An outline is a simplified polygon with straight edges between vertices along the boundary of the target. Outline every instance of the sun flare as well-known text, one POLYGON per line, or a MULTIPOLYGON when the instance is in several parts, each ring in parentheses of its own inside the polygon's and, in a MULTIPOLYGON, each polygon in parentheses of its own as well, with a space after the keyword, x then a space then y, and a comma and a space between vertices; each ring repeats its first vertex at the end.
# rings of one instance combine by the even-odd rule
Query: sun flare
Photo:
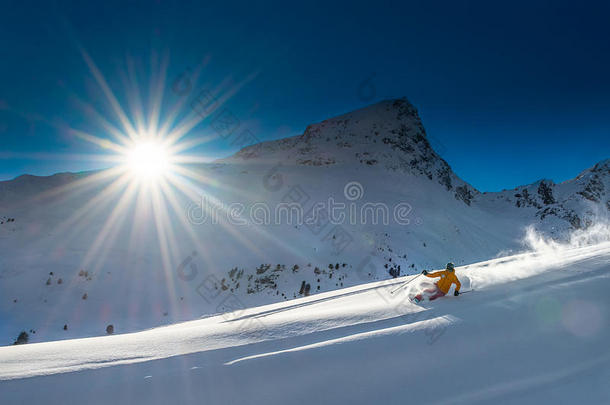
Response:
POLYGON ((140 178, 152 179, 160 177, 166 174, 170 166, 170 158, 168 150, 161 143, 152 141, 138 142, 130 149, 127 155, 127 165, 131 173, 140 178))

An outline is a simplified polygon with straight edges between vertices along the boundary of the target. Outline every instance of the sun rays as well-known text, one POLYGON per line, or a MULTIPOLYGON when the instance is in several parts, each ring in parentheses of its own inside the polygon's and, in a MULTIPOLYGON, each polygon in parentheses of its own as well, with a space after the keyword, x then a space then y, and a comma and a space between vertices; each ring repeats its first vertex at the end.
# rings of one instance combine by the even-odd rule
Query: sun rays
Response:
MULTIPOLYGON (((57 236, 55 250, 64 250, 85 237, 86 250, 80 260, 80 267, 95 273, 112 269, 120 262, 126 266, 142 257, 148 257, 148 266, 162 271, 166 294, 177 310, 178 301, 174 269, 184 259, 184 255, 196 250, 205 262, 211 261, 211 253, 197 231, 189 221, 185 211, 189 201, 198 201, 202 196, 226 190, 237 192, 209 177, 202 163, 211 162, 201 151, 205 144, 218 138, 214 131, 197 128, 200 123, 214 114, 253 77, 233 85, 226 79, 213 92, 218 102, 204 114, 194 110, 189 101, 192 97, 165 91, 167 84, 168 58, 152 58, 153 65, 147 92, 142 92, 139 83, 137 64, 128 58, 124 74, 120 75, 124 93, 117 92, 112 83, 106 79, 90 55, 81 48, 82 56, 103 98, 101 106, 76 95, 72 97, 78 109, 87 120, 87 130, 81 126, 64 128, 67 134, 95 147, 99 152, 89 155, 111 167, 98 171, 85 173, 69 182, 37 194, 34 199, 53 207, 70 206, 69 200, 76 195, 83 203, 72 211, 55 230, 57 236)), ((237 230, 221 224, 225 230, 250 249, 254 249, 250 241, 244 239, 237 230)), ((208 59, 190 75, 192 88, 210 59, 208 59)), ((141 269, 130 270, 126 267, 120 277, 129 277, 129 273, 139 273, 141 269)))
MULTIPOLYGON (((225 80, 211 92, 215 100, 213 107, 196 110, 189 101, 198 97, 194 88, 189 98, 182 94, 164 93, 168 60, 162 59, 160 68, 154 70, 146 97, 141 93, 134 64, 128 60, 127 73, 122 76, 126 97, 117 96, 92 59, 83 50, 83 57, 104 97, 105 107, 86 102, 81 97, 74 97, 77 107, 97 130, 86 130, 81 127, 67 129, 68 134, 96 147, 100 154, 89 154, 111 166, 106 169, 82 174, 59 186, 39 193, 34 198, 37 203, 45 203, 49 210, 71 209, 54 230, 54 250, 68 251, 74 245, 84 246, 85 250, 79 259, 80 267, 92 273, 119 277, 126 292, 141 289, 146 277, 162 277, 162 282, 153 288, 162 288, 171 313, 180 313, 181 286, 176 282, 176 267, 194 250, 208 271, 218 272, 218 245, 203 239, 223 234, 220 240, 231 240, 230 252, 245 248, 252 257, 265 261, 262 245, 275 244, 291 251, 298 257, 303 254, 267 229, 260 227, 251 229, 256 236, 249 235, 229 222, 219 222, 212 232, 197 229, 187 214, 188 206, 205 198, 215 203, 219 210, 228 211, 226 198, 257 201, 258 190, 228 185, 216 175, 213 167, 202 164, 212 161, 204 156, 205 144, 219 138, 212 128, 197 125, 225 109, 224 104, 238 93, 240 89, 257 75, 252 75, 232 86, 225 80), (75 197, 79 203, 74 207, 75 197)), ((192 86, 203 70, 203 66, 193 70, 192 86)), ((135 294, 130 300, 130 307, 138 307, 139 297, 135 294)))

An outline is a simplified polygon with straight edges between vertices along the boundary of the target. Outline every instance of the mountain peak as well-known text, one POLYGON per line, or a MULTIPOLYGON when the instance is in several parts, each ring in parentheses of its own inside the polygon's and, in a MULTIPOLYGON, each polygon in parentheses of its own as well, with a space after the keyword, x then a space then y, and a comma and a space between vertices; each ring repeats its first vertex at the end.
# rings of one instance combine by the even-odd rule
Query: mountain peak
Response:
POLYGON ((409 135, 415 137, 425 137, 425 130, 416 109, 406 98, 385 100, 323 121, 319 123, 309 125, 302 136, 304 140, 308 140, 327 136, 330 131, 334 132, 335 138, 343 138, 347 139, 359 138, 358 142, 369 143, 375 143, 373 135, 378 136, 384 132, 385 137, 393 138, 397 135, 409 135))
POLYGON ((275 141, 264 142, 244 148, 232 157, 224 160, 226 162, 261 160, 268 162, 288 162, 298 165, 319 166, 342 165, 362 165, 382 168, 390 171, 407 173, 416 176, 422 176, 438 183, 448 190, 454 190, 456 198, 468 204, 477 191, 455 175, 449 166, 432 148, 427 138, 425 129, 415 107, 404 98, 387 100, 338 116, 308 126, 302 135, 275 141))
POLYGON ((275 141, 265 142, 247 147, 238 152, 234 157, 240 159, 255 159, 281 153, 283 159, 295 159, 296 163, 318 165, 342 163, 351 163, 355 157, 357 161, 370 165, 376 165, 380 160, 371 156, 382 153, 383 161, 396 160, 396 154, 429 155, 433 152, 427 140, 424 127, 414 106, 404 98, 387 100, 309 125, 301 135, 275 141))

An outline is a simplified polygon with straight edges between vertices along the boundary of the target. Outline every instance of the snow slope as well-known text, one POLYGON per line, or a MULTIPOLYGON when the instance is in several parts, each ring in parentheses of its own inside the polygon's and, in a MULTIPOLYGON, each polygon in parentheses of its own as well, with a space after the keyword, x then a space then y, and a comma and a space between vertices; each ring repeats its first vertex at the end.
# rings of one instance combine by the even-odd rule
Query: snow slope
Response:
POLYGON ((112 324, 117 333, 130 332, 218 313, 302 297, 301 286, 309 284, 312 295, 390 278, 389 271, 401 267, 401 276, 440 267, 450 260, 462 265, 522 251, 525 232, 530 226, 559 240, 566 240, 572 230, 604 223, 610 211, 610 166, 607 160, 580 174, 576 179, 556 185, 546 181, 498 193, 480 193, 458 177, 430 145, 416 109, 405 100, 390 100, 309 126, 302 135, 248 147, 226 160, 190 168, 196 178, 176 178, 181 187, 160 200, 166 205, 161 216, 154 215, 159 202, 152 195, 112 176, 112 171, 74 174, 68 173, 47 177, 23 176, 8 182, 0 182, 0 344, 11 344, 22 330, 30 332, 30 342, 104 335, 107 325, 112 324), (207 197, 220 204, 238 203, 249 209, 262 202, 273 210, 285 202, 296 202, 306 214, 318 202, 353 204, 356 213, 362 213, 365 204, 384 204, 389 210, 388 224, 360 219, 317 227, 282 220, 260 225, 251 221, 246 225, 232 223, 220 213, 219 223, 198 222, 197 209, 207 197), (405 208, 396 222, 394 208, 405 208))
POLYGON ((474 287, 474 292, 416 305, 407 300, 408 289, 393 295, 388 292, 407 278, 370 283, 285 302, 129 334, 4 347, 0 347, 0 389, 3 403, 204 403, 208 404, 249 403, 285 404, 290 403, 420 404, 481 403, 525 404, 558 403, 609 403, 610 353, 607 343, 610 336, 610 296, 607 290, 610 273, 610 242, 581 246, 556 245, 539 239, 536 251, 468 265, 457 269, 464 291, 474 287))

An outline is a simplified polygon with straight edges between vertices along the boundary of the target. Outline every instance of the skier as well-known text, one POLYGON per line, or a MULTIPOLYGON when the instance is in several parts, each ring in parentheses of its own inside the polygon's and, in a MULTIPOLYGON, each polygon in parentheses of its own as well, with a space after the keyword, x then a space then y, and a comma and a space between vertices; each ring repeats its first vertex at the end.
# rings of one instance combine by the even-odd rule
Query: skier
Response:
MULTIPOLYGON (((458 296, 461 286, 460 282, 455 274, 454 264, 450 262, 446 266, 446 270, 429 273, 423 269, 422 274, 428 277, 433 278, 440 277, 440 280, 434 284, 434 288, 424 290, 424 293, 432 294, 429 298, 430 301, 434 300, 447 294, 452 284, 456 284, 454 296, 458 296)), ((414 297, 414 301, 418 303, 423 300, 423 294, 421 293, 414 297)))

